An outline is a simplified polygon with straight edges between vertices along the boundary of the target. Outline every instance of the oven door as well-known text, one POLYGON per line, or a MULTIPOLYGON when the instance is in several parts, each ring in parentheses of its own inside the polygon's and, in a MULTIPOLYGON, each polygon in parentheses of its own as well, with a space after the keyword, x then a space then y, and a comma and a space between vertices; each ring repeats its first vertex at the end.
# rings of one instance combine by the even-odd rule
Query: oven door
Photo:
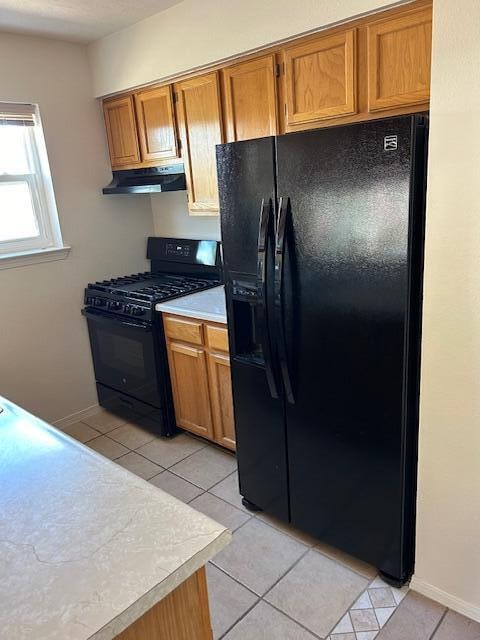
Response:
POLYGON ((158 383, 157 352, 156 342, 152 326, 133 319, 122 318, 111 316, 85 308, 82 312, 87 319, 95 373, 97 383, 104 385, 141 401, 157 407, 161 407, 161 398, 158 383))

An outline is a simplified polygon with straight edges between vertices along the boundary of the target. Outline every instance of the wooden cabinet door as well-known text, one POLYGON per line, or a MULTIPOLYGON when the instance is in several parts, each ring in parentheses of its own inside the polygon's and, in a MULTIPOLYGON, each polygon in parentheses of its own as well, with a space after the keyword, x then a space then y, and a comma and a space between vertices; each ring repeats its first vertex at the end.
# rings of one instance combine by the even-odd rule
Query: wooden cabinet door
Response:
POLYGON ((178 158, 178 152, 173 107, 172 89, 170 85, 142 91, 135 94, 135 103, 142 157, 143 161, 166 160, 178 158))
POLYGON ((430 86, 432 24, 432 8, 426 8, 405 15, 374 23, 368 26, 368 74, 369 110, 373 111, 418 104, 429 100, 430 86))
POLYGON ((178 97, 177 114, 182 145, 182 155, 184 159, 188 194, 189 211, 191 215, 218 215, 219 208, 216 163, 216 145, 223 142, 220 95, 218 73, 214 72, 205 75, 186 80, 175 85, 175 90, 178 97))
POLYGON ((225 114, 226 136, 227 142, 243 140, 274 135, 277 133, 277 111, 276 106, 277 100, 275 74, 275 60, 274 55, 269 55, 229 67, 223 70, 223 80, 225 104, 225 114))
POLYGON ((322 120, 356 113, 356 30, 349 30, 283 49, 283 58, 285 67, 286 129, 295 125, 306 125, 322 120))
POLYGON ((113 169, 122 169, 126 166, 140 163, 140 157, 134 109, 132 96, 128 95, 113 99, 104 101, 103 106, 108 144, 110 153, 111 164, 113 169))
POLYGON ((230 368, 230 360, 228 355, 216 353, 209 353, 208 360, 210 379, 211 400, 214 422, 214 433, 215 441, 219 444, 234 450, 236 449, 233 407, 232 386, 230 368))
POLYGON ((213 439, 212 419, 211 415, 206 354, 203 349, 174 342, 169 340, 168 347, 168 356, 177 425, 198 435, 213 439))

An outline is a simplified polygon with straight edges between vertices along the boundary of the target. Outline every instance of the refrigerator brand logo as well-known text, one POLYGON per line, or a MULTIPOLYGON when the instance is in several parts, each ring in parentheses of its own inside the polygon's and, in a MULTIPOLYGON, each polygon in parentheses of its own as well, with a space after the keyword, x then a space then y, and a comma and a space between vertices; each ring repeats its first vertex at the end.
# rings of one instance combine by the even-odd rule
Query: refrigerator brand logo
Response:
POLYGON ((384 149, 385 151, 390 150, 397 150, 398 144, 398 136, 396 135, 392 135, 388 136, 384 136, 384 149))

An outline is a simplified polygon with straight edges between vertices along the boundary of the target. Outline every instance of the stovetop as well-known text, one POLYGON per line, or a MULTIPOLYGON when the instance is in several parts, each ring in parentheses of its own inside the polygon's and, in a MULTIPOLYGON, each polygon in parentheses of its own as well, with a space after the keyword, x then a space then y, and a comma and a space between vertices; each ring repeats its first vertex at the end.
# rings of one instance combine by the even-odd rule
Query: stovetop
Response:
POLYGON ((85 305, 110 314, 131 316, 135 316, 147 321, 151 321, 155 304, 161 301, 165 301, 217 286, 221 284, 219 279, 210 279, 156 272, 146 272, 97 282, 90 283, 85 290, 85 305))

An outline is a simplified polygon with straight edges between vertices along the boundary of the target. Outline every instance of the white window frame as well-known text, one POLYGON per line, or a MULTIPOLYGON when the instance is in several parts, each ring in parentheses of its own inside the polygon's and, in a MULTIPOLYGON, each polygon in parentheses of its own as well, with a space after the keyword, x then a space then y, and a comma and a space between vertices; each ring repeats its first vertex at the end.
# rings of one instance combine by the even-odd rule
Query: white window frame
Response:
POLYGON ((34 213, 40 235, 34 237, 0 241, 0 269, 34 262, 55 260, 65 258, 68 254, 71 247, 66 247, 63 243, 50 170, 38 105, 32 105, 0 102, 0 119, 22 117, 33 119, 33 124, 25 127, 29 144, 27 150, 31 172, 27 174, 0 174, 0 184, 27 183, 31 195, 34 213))

